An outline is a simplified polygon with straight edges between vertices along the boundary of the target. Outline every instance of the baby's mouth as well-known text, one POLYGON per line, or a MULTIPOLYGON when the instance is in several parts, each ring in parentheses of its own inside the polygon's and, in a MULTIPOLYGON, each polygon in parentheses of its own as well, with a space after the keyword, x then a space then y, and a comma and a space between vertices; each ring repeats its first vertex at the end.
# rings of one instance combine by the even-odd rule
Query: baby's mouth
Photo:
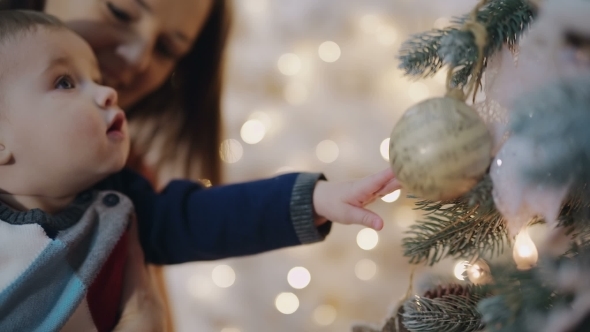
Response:
POLYGON ((120 138, 124 136, 123 130, 123 126, 126 120, 123 112, 118 112, 113 119, 108 127, 106 132, 109 137, 120 138))

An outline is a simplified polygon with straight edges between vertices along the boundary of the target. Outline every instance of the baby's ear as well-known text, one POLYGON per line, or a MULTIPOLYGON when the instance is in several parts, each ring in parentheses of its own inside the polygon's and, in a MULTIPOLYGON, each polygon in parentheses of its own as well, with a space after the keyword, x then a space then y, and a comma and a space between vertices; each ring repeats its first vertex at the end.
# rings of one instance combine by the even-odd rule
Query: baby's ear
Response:
POLYGON ((6 165, 12 162, 12 153, 10 149, 1 142, 0 143, 0 165, 6 165))

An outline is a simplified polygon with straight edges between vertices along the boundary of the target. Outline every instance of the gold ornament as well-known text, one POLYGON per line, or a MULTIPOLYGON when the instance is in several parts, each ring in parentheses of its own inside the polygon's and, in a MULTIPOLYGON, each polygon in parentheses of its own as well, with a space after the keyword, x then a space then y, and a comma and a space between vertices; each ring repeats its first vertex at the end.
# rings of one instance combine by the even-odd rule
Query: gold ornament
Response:
POLYGON ((492 147, 492 138, 484 122, 474 110, 463 102, 452 97, 440 97, 426 100, 410 108, 395 126, 390 137, 390 160, 391 166, 398 179, 407 190, 423 198, 435 201, 453 199, 469 191, 484 175, 490 163, 492 147))
POLYGON ((480 83, 484 59, 484 50, 487 44, 487 29, 477 21, 477 14, 480 8, 486 4, 488 0, 481 0, 464 23, 463 29, 472 33, 478 49, 478 58, 472 70, 466 93, 461 89, 451 89, 451 81, 454 68, 449 69, 447 77, 447 95, 443 97, 428 99, 408 109, 393 129, 390 138, 390 164, 400 183, 412 193, 426 199, 434 201, 449 200, 457 198, 475 186, 485 174, 491 162, 493 141, 487 127, 476 111, 465 103, 467 96, 473 93, 473 100, 480 83))

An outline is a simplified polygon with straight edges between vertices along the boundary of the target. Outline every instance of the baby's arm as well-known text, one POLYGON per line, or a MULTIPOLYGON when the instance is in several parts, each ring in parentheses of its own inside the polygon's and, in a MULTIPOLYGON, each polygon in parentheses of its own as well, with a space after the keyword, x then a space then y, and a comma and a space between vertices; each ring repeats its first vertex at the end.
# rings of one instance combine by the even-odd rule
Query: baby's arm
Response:
POLYGON ((324 182, 324 176, 316 173, 291 173, 268 179, 208 188, 194 182, 182 180, 173 181, 160 193, 156 193, 146 179, 131 170, 124 170, 101 184, 106 189, 121 191, 129 197, 135 205, 138 217, 141 243, 148 262, 159 264, 175 264, 191 261, 210 260, 254 254, 280 248, 323 240, 330 230, 332 221, 346 224, 355 223, 377 228, 382 227, 382 220, 373 213, 363 208, 375 198, 399 187, 390 171, 385 171, 364 179, 348 182, 324 182))

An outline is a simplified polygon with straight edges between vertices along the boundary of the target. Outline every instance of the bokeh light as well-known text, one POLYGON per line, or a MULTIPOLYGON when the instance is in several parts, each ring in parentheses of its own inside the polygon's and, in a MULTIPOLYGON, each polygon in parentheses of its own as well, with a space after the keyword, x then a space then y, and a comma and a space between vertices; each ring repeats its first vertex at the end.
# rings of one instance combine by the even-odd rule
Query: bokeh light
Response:
POLYGON ((321 326, 328 326, 332 324, 335 320, 337 316, 337 311, 333 306, 329 305, 321 305, 315 309, 313 314, 313 318, 316 323, 321 326))
POLYGON ((227 288, 233 285, 236 279, 236 276, 234 271, 230 266, 226 265, 218 265, 213 269, 212 274, 212 279, 215 285, 221 288, 227 288))
POLYGON ((320 59, 326 62, 331 63, 336 61, 340 58, 341 54, 341 52, 340 48, 338 44, 332 41, 326 41, 321 44, 318 49, 318 52, 320 59))
POLYGON ((264 137, 266 133, 266 127, 261 121, 257 120, 247 120, 241 128, 240 134, 244 142, 250 144, 255 144, 260 142, 264 137))
POLYGON ((290 286, 296 289, 302 289, 308 286, 310 282, 311 278, 310 272, 306 268, 302 267, 295 267, 289 271, 287 279, 290 286))
POLYGON ((285 292, 278 295, 275 300, 275 305, 278 311, 284 314, 291 314, 297 311, 299 305, 299 301, 298 297, 294 294, 289 292, 285 292))
POLYGON ((371 250, 375 248, 377 246, 379 237, 378 236, 377 232, 373 229, 369 228, 365 228, 358 232, 357 237, 357 244, 361 249, 366 250, 371 250))
POLYGON ((389 161, 389 148, 390 138, 387 138, 383 140, 380 145, 380 153, 383 158, 387 161, 389 161))
POLYGON ((372 279, 376 274, 377 270, 377 266, 375 262, 369 259, 363 259, 356 263, 355 268, 355 275, 361 280, 366 281, 372 279))
POLYGON ((384 202, 391 203, 392 203, 398 200, 401 194, 401 190, 399 189, 396 190, 392 192, 393 193, 388 194, 381 198, 384 202))
POLYGON ((236 163, 242 158, 243 154, 243 148, 239 141, 232 139, 226 139, 221 143, 220 150, 220 156, 223 161, 227 163, 236 163))
POLYGON ((338 157, 339 153, 339 149, 337 144, 330 140, 324 140, 317 145, 316 150, 316 155, 319 160, 325 163, 331 163, 335 161, 338 157))
POLYGON ((279 59, 277 64, 280 72, 287 76, 292 76, 297 74, 301 71, 302 67, 302 63, 300 58, 296 54, 290 53, 282 54, 279 59))

